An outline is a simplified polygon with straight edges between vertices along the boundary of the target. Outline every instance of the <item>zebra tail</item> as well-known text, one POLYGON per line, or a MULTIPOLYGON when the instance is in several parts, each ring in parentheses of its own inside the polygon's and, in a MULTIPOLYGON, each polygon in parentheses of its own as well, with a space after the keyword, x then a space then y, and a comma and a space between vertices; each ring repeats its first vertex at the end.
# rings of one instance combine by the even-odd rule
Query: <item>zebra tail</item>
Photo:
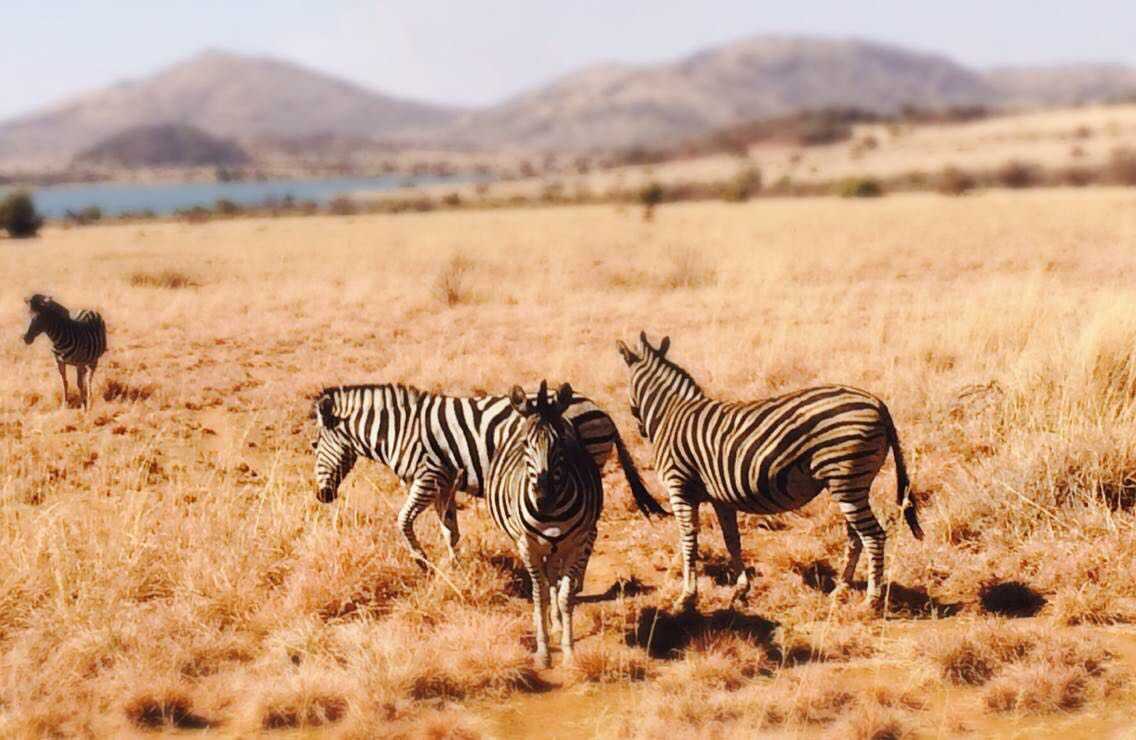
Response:
POLYGON ((671 515, 651 495, 642 480, 638 470, 618 431, 613 429, 614 433, 614 440, 620 465, 627 480, 637 506, 642 513, 648 518, 653 514, 663 517, 671 515))
POLYGON ((916 500, 911 496, 910 483, 897 431, 886 405, 881 404, 883 419, 885 423, 887 437, 892 450, 896 468, 897 488, 897 504, 902 508, 904 517, 914 537, 919 540, 923 539, 924 533, 918 521, 916 500))

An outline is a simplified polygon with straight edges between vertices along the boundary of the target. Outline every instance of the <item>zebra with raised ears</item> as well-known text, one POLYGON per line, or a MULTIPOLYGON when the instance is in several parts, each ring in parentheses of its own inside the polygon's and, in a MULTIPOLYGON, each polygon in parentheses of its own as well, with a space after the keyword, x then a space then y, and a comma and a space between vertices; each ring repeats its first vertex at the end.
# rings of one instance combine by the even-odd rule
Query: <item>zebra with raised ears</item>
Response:
POLYGON ((509 395, 512 407, 523 420, 515 426, 489 467, 486 483, 486 495, 493 520, 514 541, 531 580, 537 662, 542 668, 550 665, 548 642, 550 605, 553 625, 561 630, 561 648, 565 663, 571 663, 573 643, 572 623, 575 595, 580 589, 596 537, 597 523, 603 507, 603 490, 599 470, 578 437, 574 425, 563 416, 574 398, 570 384, 562 385, 553 400, 549 400, 545 381, 532 399, 518 386, 509 395))
POLYGON ((106 327, 102 318, 96 311, 82 310, 72 319, 69 310, 46 295, 36 294, 25 300, 31 313, 31 320, 23 338, 26 344, 30 344, 43 332, 52 340, 52 350, 63 385, 62 407, 66 408, 69 391, 66 370, 67 365, 76 366, 77 382, 84 410, 90 407, 89 388, 100 358, 107 349, 106 327))
MULTIPOLYGON (((508 397, 492 396, 466 398, 430 394, 406 385, 359 385, 325 388, 315 400, 318 436, 313 444, 318 499, 325 504, 336 499, 340 485, 360 456, 382 462, 408 486, 408 495, 398 514, 398 526, 410 551, 421 564, 427 560, 414 532, 415 519, 433 504, 443 529, 451 558, 460 538, 453 493, 460 488, 478 496, 483 491, 485 476, 498 448, 521 418, 508 397)), ((610 416, 585 397, 574 393, 562 416, 573 425, 577 437, 600 470, 614 448, 636 503, 645 515, 666 513, 649 494, 610 416)))
POLYGON ((841 587, 850 585, 862 550, 866 545, 870 559, 867 601, 877 608, 881 603, 886 535, 869 506, 870 487, 891 449, 896 463, 897 501, 915 538, 923 538, 897 433, 886 404, 868 392, 845 386, 820 386, 754 402, 723 402, 709 398, 686 371, 666 357, 670 342, 666 336, 655 349, 641 332, 638 353, 620 341, 617 347, 631 371, 628 401, 641 433, 653 444, 657 474, 667 490, 679 530, 683 561, 683 591, 675 608, 692 608, 697 600, 697 548, 699 504, 709 501, 717 515, 733 569, 737 574, 734 599, 743 599, 749 590, 749 576, 742 561, 736 511, 768 515, 800 508, 825 488, 837 502, 846 520, 847 547, 841 587))

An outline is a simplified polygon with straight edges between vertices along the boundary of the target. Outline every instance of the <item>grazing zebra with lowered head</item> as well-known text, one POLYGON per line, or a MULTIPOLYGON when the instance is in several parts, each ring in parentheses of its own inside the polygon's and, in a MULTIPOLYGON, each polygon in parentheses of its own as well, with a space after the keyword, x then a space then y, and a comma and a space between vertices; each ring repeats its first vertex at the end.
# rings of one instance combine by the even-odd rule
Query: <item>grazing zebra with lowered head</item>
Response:
POLYGON ((578 436, 574 425, 562 416, 573 402, 573 391, 565 383, 550 402, 544 380, 535 398, 528 398, 521 387, 514 387, 510 397, 511 406, 521 418, 490 464, 485 485, 490 512, 497 525, 516 543, 521 559, 531 578, 537 663, 541 667, 549 667, 548 620, 550 602, 553 626, 561 630, 561 648, 565 663, 571 663, 573 643, 572 620, 575 596, 580 587, 596 537, 596 528, 603 504, 603 490, 599 470, 578 436))
MULTIPOLYGON (((433 503, 444 532, 451 558, 460 537, 453 494, 459 488, 478 496, 483 490, 485 476, 496 451, 520 418, 507 397, 494 396, 461 398, 430 394, 405 385, 360 385, 325 388, 315 401, 318 436, 313 444, 318 499, 326 504, 337 498, 339 486, 360 456, 379 461, 391 469, 408 487, 408 496, 398 515, 399 528, 410 551, 422 565, 427 559, 414 533, 414 520, 433 503)), ((638 508, 646 515, 666 513, 648 492, 611 418, 585 396, 575 395, 562 416, 572 424, 579 439, 600 470, 614 447, 638 508)))
POLYGON ((675 608, 692 608, 697 600, 696 566, 699 504, 708 501, 718 516, 732 568, 738 574, 733 599, 744 599, 750 582, 741 557, 736 511, 771 514, 798 509, 826 488, 837 502, 846 520, 847 548, 841 588, 851 583, 863 546, 867 546, 870 562, 867 599, 876 608, 881 604, 885 533, 870 508, 869 489, 891 448, 895 459, 898 503, 915 538, 923 538, 896 430, 885 403, 865 391, 843 386, 821 386, 755 402, 724 402, 710 399, 687 372, 666 357, 670 339, 665 337, 656 350, 641 332, 638 354, 619 341, 617 347, 631 370, 629 401, 641 434, 653 443, 657 473, 668 493, 679 529, 683 560, 683 592, 675 608))
POLYGON ((40 333, 46 333, 52 342, 52 349, 63 384, 63 408, 67 405, 69 388, 65 369, 67 365, 76 366, 78 388, 84 409, 89 408, 89 390, 99 359, 107 349, 106 329, 102 317, 96 311, 82 310, 72 319, 67 309, 49 297, 36 293, 26 301, 32 316, 23 340, 30 345, 40 333))

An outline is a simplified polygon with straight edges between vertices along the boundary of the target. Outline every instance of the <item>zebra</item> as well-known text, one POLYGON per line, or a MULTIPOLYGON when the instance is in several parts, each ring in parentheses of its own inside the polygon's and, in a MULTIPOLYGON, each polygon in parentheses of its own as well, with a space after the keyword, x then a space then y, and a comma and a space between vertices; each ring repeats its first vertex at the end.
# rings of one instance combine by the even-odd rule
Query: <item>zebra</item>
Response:
POLYGON ((515 543, 531 580, 537 666, 549 668, 548 627, 550 602, 552 625, 561 631, 561 649, 566 665, 572 662, 573 639, 572 622, 575 595, 579 591, 596 538, 597 524, 603 505, 603 489, 599 469, 577 435, 574 425, 562 415, 574 401, 571 385, 563 384, 551 402, 547 395, 547 382, 543 380, 535 398, 529 398, 521 387, 515 385, 509 397, 512 408, 522 419, 513 429, 490 464, 485 484, 491 518, 515 543))
POLYGON ((107 349, 106 328, 101 315, 94 311, 82 310, 72 319, 67 308, 47 296, 36 294, 25 301, 31 313, 31 320, 23 338, 28 346, 42 333, 46 333, 52 342, 52 349, 63 384, 62 406, 66 408, 69 391, 66 370, 67 365, 76 365, 77 379, 83 409, 89 409, 89 388, 100 358, 107 349))
MULTIPOLYGON (((450 557, 454 559, 460 535, 453 496, 459 488, 480 496, 485 476, 498 447, 519 418, 508 397, 492 396, 465 398, 431 394, 407 385, 385 384, 381 385, 353 385, 324 388, 314 403, 318 438, 313 442, 317 499, 325 504, 335 500, 342 482, 360 456, 383 463, 404 483, 409 493, 396 518, 405 543, 420 566, 428 562, 414 532, 414 520, 433 503, 443 529, 450 557)), ((646 516, 667 514, 650 495, 610 416, 589 399, 577 393, 563 415, 572 424, 579 439, 600 470, 614 447, 637 506, 646 516)))
POLYGON ((826 487, 846 519, 847 548, 840 591, 850 586, 864 545, 871 559, 866 602, 880 608, 886 534, 868 504, 870 487, 891 448, 896 463, 897 501, 915 538, 923 539, 896 428, 885 404, 873 395, 852 387, 832 385, 808 388, 765 400, 749 402, 726 402, 710 399, 688 372, 666 357, 671 340, 665 336, 657 349, 651 346, 644 331, 637 354, 621 341, 616 344, 630 371, 629 402, 640 433, 653 444, 657 475, 666 489, 679 530, 683 562, 683 592, 674 606, 681 611, 695 607, 697 599, 696 561, 700 503, 709 502, 717 515, 736 581, 731 602, 746 599, 750 579, 742 561, 736 511, 770 514, 799 509, 826 487))

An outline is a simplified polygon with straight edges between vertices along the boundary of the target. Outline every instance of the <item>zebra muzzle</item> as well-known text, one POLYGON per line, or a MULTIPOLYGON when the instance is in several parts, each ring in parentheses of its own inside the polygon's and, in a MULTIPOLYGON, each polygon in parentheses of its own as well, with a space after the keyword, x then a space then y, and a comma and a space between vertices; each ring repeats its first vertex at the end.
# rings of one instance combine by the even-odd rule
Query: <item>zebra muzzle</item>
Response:
POLYGON ((332 488, 317 488, 316 495, 317 499, 322 503, 331 503, 337 499, 338 491, 332 488))

